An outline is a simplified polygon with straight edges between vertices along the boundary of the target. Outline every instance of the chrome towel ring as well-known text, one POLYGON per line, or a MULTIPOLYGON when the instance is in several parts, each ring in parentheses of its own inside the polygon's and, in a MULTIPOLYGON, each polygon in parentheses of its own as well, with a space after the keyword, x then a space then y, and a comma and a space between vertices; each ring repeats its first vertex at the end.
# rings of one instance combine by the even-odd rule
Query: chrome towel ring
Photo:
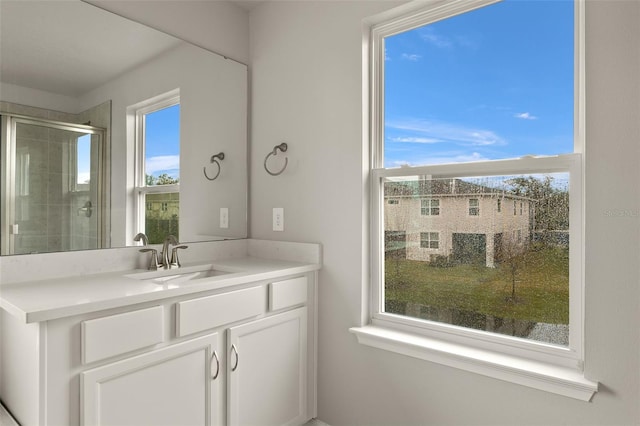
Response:
POLYGON ((274 172, 270 171, 267 165, 267 162, 270 156, 274 156, 277 155, 277 151, 286 152, 288 148, 287 144, 283 142, 282 144, 276 145, 272 151, 267 154, 264 161, 264 168, 270 175, 275 176, 280 175, 286 168, 288 163, 288 159, 286 156, 284 165, 280 171, 274 172))
POLYGON ((221 166, 218 160, 224 160, 225 156, 223 152, 221 152, 211 157, 210 162, 217 165, 217 172, 214 177, 209 177, 207 174, 206 167, 207 166, 203 167, 203 171, 206 178, 211 181, 215 180, 219 175, 221 171, 221 166))

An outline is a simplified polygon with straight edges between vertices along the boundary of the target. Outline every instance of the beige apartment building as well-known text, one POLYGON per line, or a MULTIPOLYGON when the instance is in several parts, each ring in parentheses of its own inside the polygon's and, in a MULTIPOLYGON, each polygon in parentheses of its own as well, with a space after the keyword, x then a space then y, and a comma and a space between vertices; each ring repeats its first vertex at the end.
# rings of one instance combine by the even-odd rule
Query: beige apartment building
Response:
POLYGON ((459 179, 438 179, 396 182, 386 182, 385 187, 385 246, 387 255, 428 262, 436 260, 440 255, 460 263, 483 263, 490 268, 495 265, 498 251, 508 243, 510 246, 523 244, 529 239, 533 204, 532 200, 512 194, 504 190, 476 184, 459 179))

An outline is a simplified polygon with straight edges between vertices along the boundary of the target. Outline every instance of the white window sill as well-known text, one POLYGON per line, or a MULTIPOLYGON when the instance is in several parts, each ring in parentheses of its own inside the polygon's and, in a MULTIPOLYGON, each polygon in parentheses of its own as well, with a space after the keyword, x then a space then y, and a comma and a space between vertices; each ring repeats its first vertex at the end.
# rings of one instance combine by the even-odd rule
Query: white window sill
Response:
POLYGON ((368 325, 368 326, 351 328, 350 331, 356 335, 359 343, 369 346, 394 352, 464 370, 494 378, 589 402, 598 389, 598 383, 586 379, 581 371, 574 369, 526 359, 483 349, 479 349, 400 331, 368 325))

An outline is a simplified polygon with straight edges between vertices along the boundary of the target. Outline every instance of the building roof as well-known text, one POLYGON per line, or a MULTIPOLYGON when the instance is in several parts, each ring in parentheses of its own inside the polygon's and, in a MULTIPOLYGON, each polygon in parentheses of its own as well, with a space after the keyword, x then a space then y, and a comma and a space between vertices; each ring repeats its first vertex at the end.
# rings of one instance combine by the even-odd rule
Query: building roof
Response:
POLYGON ((421 197, 426 196, 430 197, 455 196, 501 196, 506 198, 528 200, 528 198, 517 195, 510 191, 503 188, 497 188, 465 181, 457 178, 452 178, 448 179, 428 179, 386 182, 384 186, 384 193, 385 197, 421 197))

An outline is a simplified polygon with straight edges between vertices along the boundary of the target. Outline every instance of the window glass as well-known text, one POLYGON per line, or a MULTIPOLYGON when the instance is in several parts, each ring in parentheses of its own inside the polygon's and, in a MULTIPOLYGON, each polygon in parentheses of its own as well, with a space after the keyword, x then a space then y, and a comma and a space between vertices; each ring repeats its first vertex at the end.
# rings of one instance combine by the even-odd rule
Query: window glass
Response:
POLYGON ((149 113, 145 115, 145 182, 147 186, 175 184, 179 183, 180 143, 179 114, 181 109, 178 104, 149 113))
POLYGON ((150 243, 162 243, 166 236, 173 235, 179 238, 179 192, 172 193, 149 193, 145 195, 145 201, 144 205, 148 206, 145 212, 145 232, 150 243))
POLYGON ((77 156, 76 161, 76 185, 86 185, 90 183, 91 177, 91 134, 85 134, 77 138, 76 153, 77 156))
POLYGON ((469 215, 472 216, 478 216, 480 213, 480 208, 479 199, 475 198, 469 198, 468 202, 469 204, 469 215))
POLYGON ((438 199, 423 199, 421 202, 421 215, 440 215, 440 204, 438 199))
POLYGON ((435 232, 425 232, 420 234, 421 238, 421 248, 435 249, 439 248, 439 233, 435 232))
POLYGON ((501 2, 384 38, 384 167, 414 166, 514 158, 530 155, 553 155, 574 152, 574 5, 572 1, 528 1, 506 0, 501 2))
POLYGON ((555 173, 546 175, 526 174, 522 175, 428 179, 418 176, 384 179, 384 198, 402 199, 396 206, 384 203, 385 257, 384 312, 568 346, 569 315, 569 173, 555 173), (497 200, 512 200, 522 213, 515 216, 503 215, 494 209, 483 209, 482 216, 472 212, 484 205, 493 206, 497 200), (430 200, 439 200, 439 206, 447 211, 447 217, 419 215, 419 206, 430 200))

